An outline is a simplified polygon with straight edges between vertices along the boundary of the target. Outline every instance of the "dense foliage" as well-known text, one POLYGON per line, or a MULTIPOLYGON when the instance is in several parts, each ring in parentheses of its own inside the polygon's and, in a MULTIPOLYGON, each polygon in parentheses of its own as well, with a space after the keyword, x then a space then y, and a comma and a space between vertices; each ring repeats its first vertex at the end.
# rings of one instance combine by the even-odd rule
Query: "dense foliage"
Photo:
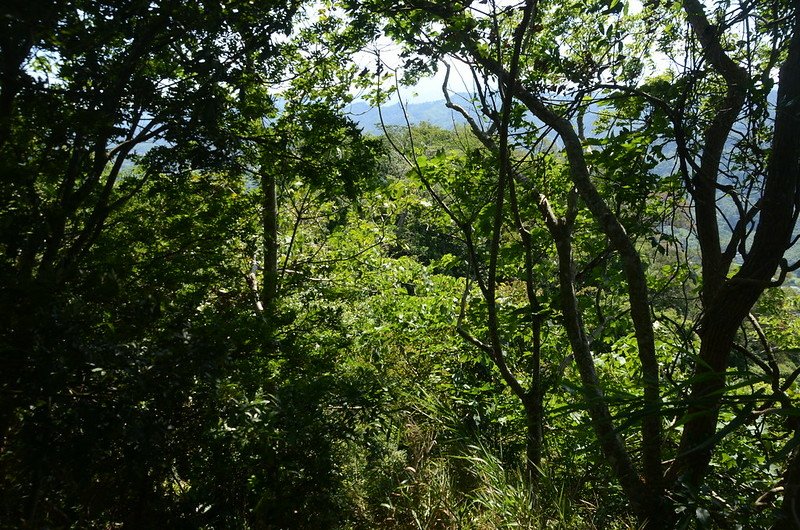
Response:
POLYGON ((796 283, 796 224, 800 203, 800 9, 793 0, 629 2, 625 0, 473 2, 355 0, 340 2, 31 1, 5 3, 0 9, 0 498, 0 528, 800 528, 800 312, 796 283), (457 117, 452 128, 382 124, 380 136, 366 135, 346 110, 358 93, 376 106, 432 71, 445 72, 441 104, 457 117), (397 64, 379 52, 389 39, 402 50, 397 64), (464 90, 454 90, 455 71, 471 79, 464 90), (366 49, 377 59, 362 67, 366 49))

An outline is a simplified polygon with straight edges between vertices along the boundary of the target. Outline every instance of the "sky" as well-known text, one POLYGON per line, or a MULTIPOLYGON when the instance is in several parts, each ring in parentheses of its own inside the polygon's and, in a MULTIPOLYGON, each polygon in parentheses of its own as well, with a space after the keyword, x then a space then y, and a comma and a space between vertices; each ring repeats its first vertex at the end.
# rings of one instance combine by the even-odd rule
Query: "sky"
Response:
MULTIPOLYGON (((445 69, 441 67, 435 75, 420 79, 415 85, 407 87, 400 86, 400 95, 405 102, 416 103, 443 100, 442 86, 445 76, 445 69)), ((380 53, 381 61, 389 68, 399 68, 402 62, 399 56, 400 50, 399 46, 386 37, 381 37, 373 44, 372 49, 361 52, 353 59, 360 68, 368 67, 374 72, 376 61, 376 53, 380 53)), ((449 85, 451 92, 462 93, 469 93, 473 91, 473 84, 469 68, 458 61, 450 60, 451 71, 449 85)), ((640 0, 628 0, 628 11, 632 14, 642 11, 642 4, 640 0)), ((396 94, 391 100, 389 104, 398 102, 396 94)), ((510 1, 498 0, 498 4, 513 3, 510 1)))
MULTIPOLYGON (((368 68, 374 73, 376 65, 376 59, 378 52, 384 67, 384 71, 401 68, 402 61, 399 56, 401 48, 386 38, 381 38, 374 44, 372 49, 360 52, 354 59, 359 68, 368 68)), ((442 66, 435 75, 422 78, 412 86, 399 86, 399 92, 403 100, 415 103, 443 100, 442 86, 445 76, 445 70, 442 66)), ((457 61, 451 61, 451 72, 449 82, 450 90, 456 92, 471 92, 472 86, 469 68, 457 61)), ((391 99, 390 103, 397 103, 397 94, 391 99)), ((357 97, 362 97, 362 93, 357 93, 357 97)))

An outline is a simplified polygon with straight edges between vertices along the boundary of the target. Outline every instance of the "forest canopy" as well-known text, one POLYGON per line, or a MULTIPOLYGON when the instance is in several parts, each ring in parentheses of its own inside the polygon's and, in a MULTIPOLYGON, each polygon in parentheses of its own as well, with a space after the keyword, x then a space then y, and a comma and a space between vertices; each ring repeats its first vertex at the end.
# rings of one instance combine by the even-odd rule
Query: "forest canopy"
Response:
POLYGON ((792 0, 384 1, 13 1, 0 6, 0 486, 0 528, 353 528, 800 528, 800 300, 797 289, 800 170, 800 4, 792 0), (443 81, 438 103, 451 122, 442 126, 410 119, 406 96, 420 79, 436 74, 443 81), (378 124, 366 124, 353 108, 377 108, 378 124), (385 119, 391 104, 401 111, 399 122, 385 119))

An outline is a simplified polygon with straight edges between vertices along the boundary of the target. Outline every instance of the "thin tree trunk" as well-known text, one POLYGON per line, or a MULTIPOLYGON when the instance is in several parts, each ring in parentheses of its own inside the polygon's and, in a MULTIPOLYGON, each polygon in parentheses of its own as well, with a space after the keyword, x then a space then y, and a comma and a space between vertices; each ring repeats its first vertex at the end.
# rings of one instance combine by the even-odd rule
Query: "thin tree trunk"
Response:
MULTIPOLYGON (((531 233, 526 228, 522 220, 516 192, 516 180, 527 180, 524 176, 515 171, 510 161, 506 138, 500 143, 507 146, 505 150, 500 150, 491 137, 485 133, 469 114, 459 106, 453 104, 446 89, 449 73, 449 66, 443 86, 443 93, 448 107, 460 113, 470 125, 473 133, 487 149, 498 155, 509 187, 509 200, 514 220, 525 254, 525 277, 526 293, 529 305, 529 314, 532 336, 532 347, 530 363, 525 367, 531 378, 530 387, 526 392, 514 381, 509 381, 509 385, 522 402, 526 416, 526 480, 533 500, 538 487, 542 455, 544 411, 543 407, 544 391, 541 380, 541 329, 542 325, 541 306, 537 298, 533 267, 534 261, 531 233)), ((540 196, 539 208, 545 222, 551 224, 555 223, 555 216, 544 197, 540 196)), ((507 126, 503 126, 495 119, 495 124, 507 135, 507 126)), ((502 371, 502 363, 498 364, 502 371)))
POLYGON ((543 417, 542 396, 535 393, 532 389, 525 401, 524 406, 526 417, 526 478, 528 482, 528 486, 532 494, 537 490, 539 482, 542 455, 543 435, 543 417))
POLYGON ((639 477, 623 441, 615 429, 612 417, 604 396, 594 365, 581 316, 574 284, 574 266, 572 255, 571 235, 567 226, 561 226, 554 234, 558 254, 561 303, 565 327, 570 342, 582 383, 582 390, 593 428, 604 455, 619 481, 634 511, 641 520, 647 522, 647 528, 659 528, 660 522, 665 520, 663 516, 663 499, 639 477))
POLYGON ((261 181, 263 198, 263 237, 264 255, 262 300, 265 311, 273 310, 277 294, 278 272, 278 214, 276 178, 273 172, 268 169, 262 169, 261 181))

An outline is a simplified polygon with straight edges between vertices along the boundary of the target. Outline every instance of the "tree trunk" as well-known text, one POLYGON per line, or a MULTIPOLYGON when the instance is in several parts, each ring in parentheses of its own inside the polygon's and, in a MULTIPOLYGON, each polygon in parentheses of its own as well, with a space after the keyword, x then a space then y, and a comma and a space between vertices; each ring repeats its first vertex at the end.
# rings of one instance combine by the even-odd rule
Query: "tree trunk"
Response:
POLYGON ((683 473, 684 481, 691 487, 699 486, 706 474, 715 444, 713 439, 717 426, 720 402, 725 389, 725 373, 731 348, 737 331, 763 289, 754 283, 737 286, 734 282, 728 281, 720 289, 703 321, 701 336, 700 360, 696 365, 686 416, 688 420, 685 425, 676 461, 677 474, 683 473))
POLYGON ((278 274, 278 212, 276 179, 274 173, 268 169, 262 169, 263 218, 263 239, 264 253, 262 298, 264 309, 269 312, 273 309, 277 294, 278 274))
POLYGON ((800 530, 800 448, 795 448, 789 461, 784 477, 784 495, 780 513, 771 530, 780 530, 787 529, 800 530))
POLYGON ((524 402, 524 407, 526 418, 526 478, 528 482, 528 486, 532 493, 537 489, 541 473, 540 469, 542 456, 543 434, 543 416, 542 395, 532 389, 528 394, 524 402))
POLYGON ((779 86, 773 138, 759 221, 751 248, 739 272, 724 283, 706 309, 706 315, 702 322, 700 355, 690 396, 686 422, 674 468, 673 478, 683 475, 690 485, 699 485, 707 471, 713 449, 720 402, 725 386, 725 377, 730 349, 738 329, 761 294, 769 285, 791 241, 800 190, 800 127, 800 17, 800 4, 795 11, 793 35, 788 55, 779 72, 779 86))

